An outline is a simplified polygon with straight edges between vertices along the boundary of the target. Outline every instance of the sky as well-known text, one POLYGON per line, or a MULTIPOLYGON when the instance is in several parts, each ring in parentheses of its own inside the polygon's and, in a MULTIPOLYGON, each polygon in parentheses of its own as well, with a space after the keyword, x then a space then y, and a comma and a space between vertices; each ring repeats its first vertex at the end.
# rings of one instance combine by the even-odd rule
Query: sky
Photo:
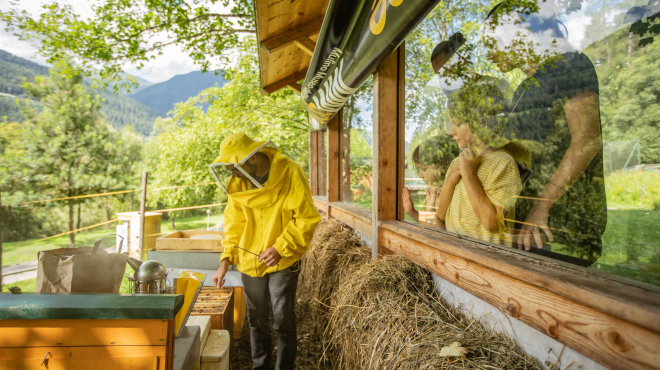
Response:
MULTIPOLYGON (((177 46, 173 45, 167 47, 163 50, 163 54, 159 56, 154 60, 147 62, 143 68, 139 70, 134 66, 125 67, 126 72, 146 80, 153 83, 158 83, 168 80, 176 75, 185 74, 195 71, 199 71, 200 67, 194 64, 193 60, 177 46)), ((37 49, 28 42, 19 40, 20 39, 4 29, 4 24, 0 22, 0 49, 4 50, 20 57, 31 60, 40 64, 47 65, 44 57, 35 54, 37 49)), ((87 0, 59 0, 59 4, 69 4, 83 17, 89 17, 93 15, 91 6, 94 2, 87 0)), ((35 16, 39 14, 42 5, 51 1, 38 0, 20 1, 20 8, 29 12, 35 16)), ((6 11, 10 9, 10 4, 8 0, 0 0, 0 11, 6 11)), ((218 7, 217 11, 223 11, 222 7, 218 7)))

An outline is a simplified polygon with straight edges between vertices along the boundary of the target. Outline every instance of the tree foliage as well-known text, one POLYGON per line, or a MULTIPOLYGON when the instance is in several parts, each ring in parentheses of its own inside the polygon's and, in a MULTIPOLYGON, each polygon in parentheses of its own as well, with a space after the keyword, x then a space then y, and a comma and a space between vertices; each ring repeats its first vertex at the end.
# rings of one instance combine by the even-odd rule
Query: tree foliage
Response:
MULTIPOLYGON (((282 153, 308 169, 308 131, 306 110, 299 104, 297 94, 289 90, 284 90, 265 96, 260 95, 258 72, 253 56, 256 52, 254 39, 248 39, 242 46, 239 62, 236 68, 227 72, 228 83, 221 88, 213 87, 204 91, 197 96, 177 105, 174 111, 175 125, 158 125, 167 127, 167 131, 158 137, 158 162, 154 177, 156 186, 197 184, 214 181, 207 166, 218 156, 221 141, 230 134, 242 131, 254 139, 271 140, 281 149, 282 153), (207 110, 202 109, 207 104, 207 110)), ((226 195, 215 185, 191 187, 160 191, 156 195, 155 200, 169 207, 200 205, 226 200, 226 195)))
MULTIPOLYGON (((24 88, 28 96, 41 103, 44 109, 36 110, 32 103, 24 103, 22 107, 26 121, 21 124, 11 124, 3 129, 2 167, 0 171, 0 187, 10 195, 5 202, 11 207, 23 201, 48 198, 62 198, 101 192, 107 190, 124 189, 133 163, 138 159, 140 140, 138 136, 129 132, 117 133, 106 124, 101 113, 101 100, 99 96, 91 94, 83 82, 83 74, 68 63, 60 62, 51 71, 50 79, 37 76, 34 83, 25 83, 24 88)), ((69 200, 69 229, 74 230, 74 200, 69 200)), ((75 234, 71 234, 71 246, 75 243, 75 234)))
POLYGON ((7 29, 14 32, 23 40, 33 41, 38 47, 40 54, 46 56, 51 63, 65 56, 77 60, 90 76, 99 65, 99 76, 101 81, 118 81, 119 87, 128 87, 136 81, 132 78, 124 79, 121 72, 127 63, 141 68, 147 62, 159 56, 167 45, 177 45, 205 70, 217 70, 227 58, 225 52, 238 44, 242 33, 253 33, 255 28, 252 2, 248 0, 153 0, 142 2, 127 0, 102 0, 91 6, 94 16, 86 19, 77 14, 72 6, 53 0, 42 5, 43 12, 37 17, 21 9, 18 0, 11 0, 12 10, 0 13, 0 19, 7 23, 7 29), (228 12, 219 13, 215 10, 220 7, 230 8, 228 12))

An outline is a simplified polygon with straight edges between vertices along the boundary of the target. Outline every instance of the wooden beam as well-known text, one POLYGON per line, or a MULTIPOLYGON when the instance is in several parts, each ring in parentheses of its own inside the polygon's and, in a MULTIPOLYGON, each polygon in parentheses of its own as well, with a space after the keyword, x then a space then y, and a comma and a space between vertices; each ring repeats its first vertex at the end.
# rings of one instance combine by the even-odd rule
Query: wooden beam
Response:
POLYGON ((318 152, 317 147, 318 141, 317 139, 318 131, 309 131, 309 145, 310 167, 309 171, 310 175, 310 180, 311 190, 312 196, 318 196, 318 152))
POLYGON ((326 200, 321 197, 313 197, 313 201, 317 209, 326 213, 326 216, 328 213, 328 209, 329 207, 326 200))
POLYGON ((296 28, 271 37, 264 41, 260 42, 260 47, 270 54, 275 52, 287 46, 297 40, 304 37, 308 38, 312 36, 316 35, 320 32, 324 17, 322 16, 296 28))
POLYGON ((404 236, 408 239, 431 247, 439 252, 445 252, 500 272, 517 280, 534 285, 579 303, 650 330, 660 333, 660 288, 592 270, 572 266, 552 259, 505 247, 463 239, 415 224, 395 221, 383 221, 380 226, 404 236))
POLYGON ((405 183, 405 165, 406 157, 405 134, 406 129, 405 122, 405 105, 406 101, 405 96, 405 41, 399 46, 398 79, 398 141, 397 152, 398 156, 397 167, 397 184, 396 188, 397 208, 397 219, 404 220, 405 216, 402 194, 405 183))
POLYGON ((530 284, 479 264, 436 249, 428 245, 404 236, 386 228, 381 228, 380 242, 389 249, 428 270, 510 315, 611 369, 660 369, 660 354, 657 350, 660 345, 660 334, 625 321, 548 291, 541 287, 530 284))
POLYGON ((287 87, 299 94, 300 94, 302 90, 302 85, 299 83, 295 82, 287 85, 287 87))
POLYGON ((327 190, 326 173, 327 169, 326 165, 326 161, 325 140, 326 132, 322 131, 317 131, 317 156, 318 160, 317 169, 318 194, 323 196, 327 196, 327 190))
MULTIPOLYGON (((397 152, 399 127, 398 105, 399 57, 400 50, 397 49, 384 61, 374 76, 373 89, 373 144, 373 152, 374 164, 372 176, 374 185, 372 201, 372 220, 396 220, 398 199, 397 188, 397 152)), ((381 249, 378 242, 378 227, 377 222, 373 222, 372 229, 372 257, 377 259, 379 255, 391 254, 381 249)))
POLYGON ((308 67, 304 69, 284 77, 279 80, 272 83, 262 88, 262 94, 270 94, 275 92, 292 84, 304 79, 307 73, 308 67))
POLYGON ((339 128, 341 116, 341 109, 328 123, 327 127, 328 143, 328 175, 327 180, 328 186, 328 190, 327 194, 328 198, 328 202, 335 202, 339 201, 340 169, 339 170, 340 158, 339 146, 340 136, 339 128))
POLYGON ((329 216, 337 219, 345 223, 352 228, 359 231, 367 237, 371 237, 372 223, 370 217, 370 212, 367 210, 361 209, 348 203, 339 202, 335 204, 329 204, 329 216))
POLYGON ((294 44, 301 49, 306 53, 311 56, 313 55, 315 47, 316 47, 316 43, 308 37, 302 37, 295 40, 294 44))

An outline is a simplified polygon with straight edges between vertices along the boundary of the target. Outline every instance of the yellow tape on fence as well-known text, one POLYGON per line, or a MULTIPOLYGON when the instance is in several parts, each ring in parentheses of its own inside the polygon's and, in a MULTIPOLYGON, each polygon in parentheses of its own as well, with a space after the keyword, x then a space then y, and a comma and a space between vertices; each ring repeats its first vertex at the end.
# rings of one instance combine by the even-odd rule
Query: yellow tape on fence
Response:
POLYGON ((158 210, 149 211, 147 212, 161 213, 184 210, 192 209, 196 209, 209 207, 213 207, 225 205, 228 203, 218 203, 220 204, 205 205, 199 206, 195 206, 179 208, 168 209, 158 210))
POLYGON ((40 239, 17 245, 14 247, 19 247, 35 243, 41 241, 61 236, 66 235, 80 231, 85 230, 103 225, 114 222, 115 222, 119 219, 115 219, 108 221, 89 226, 75 230, 62 233, 48 237, 40 239))
MULTIPOLYGON (((17 205, 25 205, 38 203, 42 203, 65 200, 77 199, 81 199, 114 195, 130 193, 135 192, 139 192, 139 189, 135 189, 133 190, 127 190, 111 192, 91 194, 85 195, 57 198, 48 199, 32 201, 28 202, 22 202, 17 205)), ((212 185, 217 183, 213 182, 207 182, 203 183, 188 185, 173 186, 158 188, 150 189, 147 191, 158 191, 191 187, 212 185)))
POLYGON ((19 203, 19 205, 24 205, 38 203, 42 203, 55 201, 75 199, 79 199, 97 197, 115 195, 120 194, 131 193, 139 190, 126 190, 124 191, 120 191, 105 193, 101 193, 86 195, 68 197, 60 198, 55 198, 51 199, 41 200, 26 202, 19 203))

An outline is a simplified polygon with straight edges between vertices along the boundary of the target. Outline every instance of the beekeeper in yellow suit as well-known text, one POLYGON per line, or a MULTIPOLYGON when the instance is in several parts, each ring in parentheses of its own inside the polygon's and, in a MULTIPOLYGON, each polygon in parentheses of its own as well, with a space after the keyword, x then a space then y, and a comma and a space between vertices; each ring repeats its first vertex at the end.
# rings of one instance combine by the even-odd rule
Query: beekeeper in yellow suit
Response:
POLYGON ((229 266, 235 264, 240 272, 246 299, 247 313, 249 323, 253 369, 269 369, 271 357, 271 305, 274 319, 273 328, 278 336, 276 370, 293 369, 296 355, 296 319, 294 307, 301 258, 308 249, 315 229, 321 219, 313 203, 309 183, 301 167, 282 154, 271 141, 255 141, 240 132, 227 137, 220 145, 220 154, 210 166, 211 171, 220 185, 228 194, 228 202, 224 215, 225 240, 220 266, 212 278, 217 289, 222 287, 229 266))

